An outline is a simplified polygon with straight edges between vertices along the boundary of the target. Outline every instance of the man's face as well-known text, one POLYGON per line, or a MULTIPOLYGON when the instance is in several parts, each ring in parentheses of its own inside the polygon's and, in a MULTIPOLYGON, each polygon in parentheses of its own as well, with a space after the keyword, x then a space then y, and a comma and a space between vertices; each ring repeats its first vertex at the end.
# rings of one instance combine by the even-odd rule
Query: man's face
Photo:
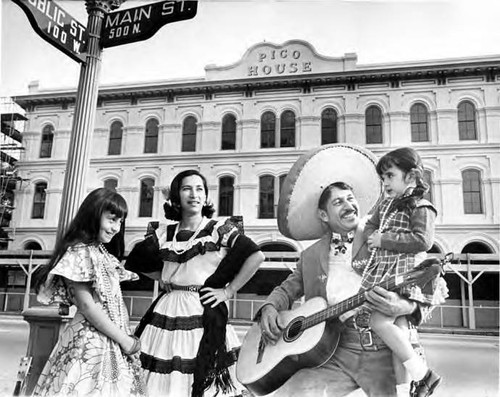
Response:
POLYGON ((332 232, 343 234, 354 230, 357 226, 359 222, 359 206, 355 197, 351 190, 344 190, 333 187, 330 191, 330 197, 327 201, 324 209, 319 209, 318 212, 321 220, 328 224, 332 232))

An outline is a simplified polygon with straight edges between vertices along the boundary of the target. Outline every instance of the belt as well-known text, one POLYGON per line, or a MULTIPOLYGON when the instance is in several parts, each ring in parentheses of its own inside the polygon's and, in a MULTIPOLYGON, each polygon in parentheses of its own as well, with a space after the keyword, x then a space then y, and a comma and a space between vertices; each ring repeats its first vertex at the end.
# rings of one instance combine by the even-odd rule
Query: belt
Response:
POLYGON ((360 344, 362 349, 366 351, 376 351, 387 347, 383 340, 369 328, 369 315, 363 314, 368 312, 361 312, 362 314, 352 316, 345 321, 344 324, 346 328, 342 334, 342 342, 347 343, 352 342, 360 344))
POLYGON ((188 285, 184 286, 173 284, 169 284, 169 286, 172 290, 176 290, 194 292, 199 292, 199 290, 203 287, 200 285, 188 285))

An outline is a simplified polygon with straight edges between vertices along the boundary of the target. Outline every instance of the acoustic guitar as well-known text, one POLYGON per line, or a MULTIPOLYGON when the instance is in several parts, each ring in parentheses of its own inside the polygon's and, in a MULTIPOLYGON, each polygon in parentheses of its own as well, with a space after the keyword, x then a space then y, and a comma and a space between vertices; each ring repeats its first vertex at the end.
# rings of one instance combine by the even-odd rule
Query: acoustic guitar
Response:
MULTIPOLYGON (((293 310, 281 312, 280 315, 286 325, 278 342, 273 345, 265 343, 261 335, 260 323, 254 324, 247 333, 242 344, 236 366, 236 376, 238 380, 256 395, 264 395, 275 391, 300 369, 320 366, 327 362, 333 355, 338 345, 343 326, 338 317, 342 314, 359 306, 366 301, 365 293, 362 292, 332 306, 328 306, 326 301, 321 297, 315 297, 307 301, 299 307, 293 310)), ((390 291, 406 286, 418 286, 422 287, 440 274, 442 270, 440 259, 430 257, 413 269, 398 276, 394 276, 378 285, 390 291)))

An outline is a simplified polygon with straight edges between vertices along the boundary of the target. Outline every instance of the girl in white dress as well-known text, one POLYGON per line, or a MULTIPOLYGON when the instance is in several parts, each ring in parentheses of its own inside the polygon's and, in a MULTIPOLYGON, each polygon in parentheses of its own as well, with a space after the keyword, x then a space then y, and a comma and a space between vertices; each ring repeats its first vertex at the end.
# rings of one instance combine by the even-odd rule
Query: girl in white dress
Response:
POLYGON ((76 306, 77 312, 62 333, 38 380, 34 395, 47 396, 97 396, 116 397, 145 395, 145 387, 138 355, 141 342, 130 332, 128 315, 121 293, 120 282, 138 279, 138 275, 125 270, 117 258, 123 254, 123 222, 127 214, 127 206, 123 197, 112 191, 103 188, 92 191, 85 199, 63 237, 57 244, 49 264, 37 272, 35 283, 38 301, 45 304, 57 303, 76 306))
POLYGON ((216 221, 210 219, 214 211, 211 205, 207 204, 208 192, 206 179, 197 170, 188 170, 177 175, 171 183, 169 201, 164 206, 166 218, 177 222, 169 225, 160 225, 132 250, 127 260, 126 268, 161 281, 166 291, 152 305, 139 324, 136 334, 140 336, 142 345, 141 360, 146 376, 148 393, 153 396, 193 397, 218 395, 233 396, 241 395, 243 387, 238 385, 234 376, 235 349, 240 343, 232 327, 227 324, 228 312, 226 303, 255 273, 265 256, 249 238, 239 233, 237 226, 229 220, 216 221))

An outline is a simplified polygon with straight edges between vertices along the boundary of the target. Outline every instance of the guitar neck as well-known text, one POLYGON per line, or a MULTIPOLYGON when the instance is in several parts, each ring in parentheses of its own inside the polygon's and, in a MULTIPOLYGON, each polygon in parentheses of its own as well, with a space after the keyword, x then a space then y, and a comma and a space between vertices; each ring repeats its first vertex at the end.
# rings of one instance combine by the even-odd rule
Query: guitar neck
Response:
MULTIPOLYGON (((361 292, 337 304, 330 306, 325 309, 305 318, 303 322, 302 329, 307 329, 327 320, 339 317, 341 315, 361 305, 366 301, 365 292, 361 292)), ((392 290, 403 285, 405 283, 397 284, 393 277, 389 280, 378 284, 378 286, 388 290, 392 290)))

